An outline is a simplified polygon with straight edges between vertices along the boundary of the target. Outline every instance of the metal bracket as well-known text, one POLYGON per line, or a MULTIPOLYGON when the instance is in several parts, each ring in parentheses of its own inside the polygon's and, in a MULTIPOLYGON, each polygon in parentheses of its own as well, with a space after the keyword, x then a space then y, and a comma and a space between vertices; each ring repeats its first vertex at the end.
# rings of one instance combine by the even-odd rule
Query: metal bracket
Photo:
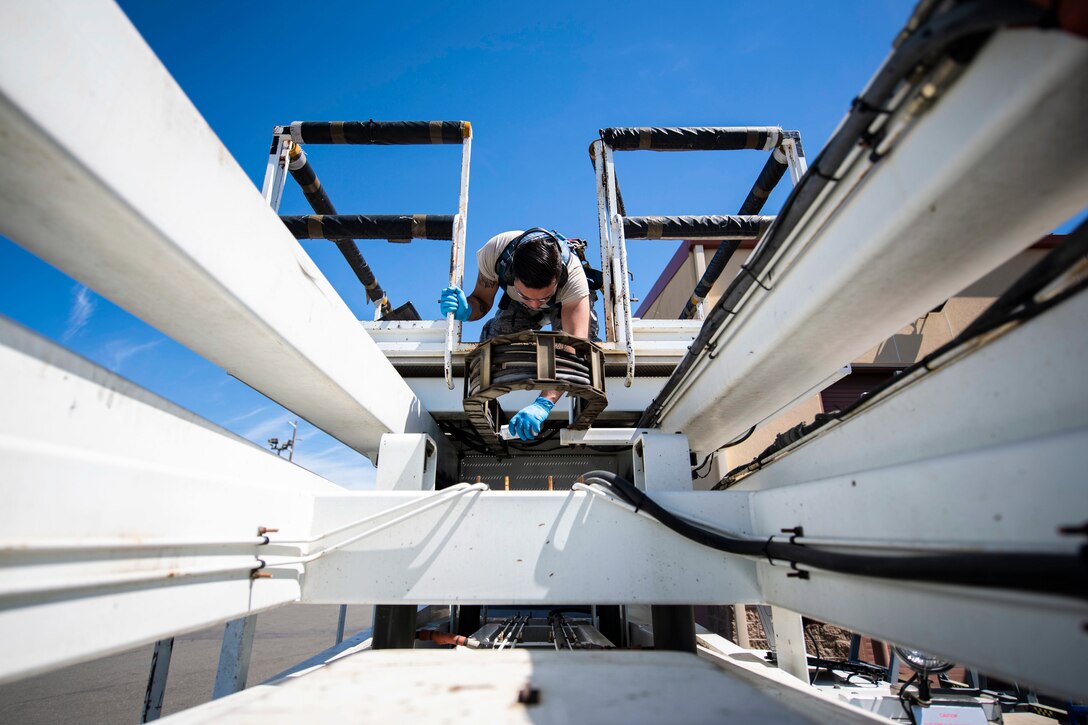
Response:
POLYGON ((464 409, 473 425, 485 440, 501 441, 502 411, 496 399, 514 390, 556 390, 568 393, 574 398, 570 427, 574 430, 586 430, 606 406, 604 352, 599 346, 584 339, 560 332, 543 332, 537 331, 493 338, 481 344, 466 359, 464 409))
POLYGON ((433 491, 435 487, 436 473, 436 446, 434 440, 426 434, 384 434, 381 439, 377 461, 376 490, 387 490, 433 491))

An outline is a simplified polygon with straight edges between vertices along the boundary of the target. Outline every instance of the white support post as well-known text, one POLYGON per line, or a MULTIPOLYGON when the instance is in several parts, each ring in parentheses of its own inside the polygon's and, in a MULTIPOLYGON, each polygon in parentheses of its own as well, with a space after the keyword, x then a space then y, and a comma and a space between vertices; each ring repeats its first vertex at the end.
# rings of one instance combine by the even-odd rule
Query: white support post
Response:
POLYGON ((616 322, 616 345, 625 347, 627 359, 627 369, 625 379, 625 387, 631 387, 634 377, 635 359, 633 345, 633 334, 631 316, 630 291, 623 219, 618 210, 618 200, 613 149, 607 144, 602 144, 605 161, 608 209, 610 226, 612 279, 615 290, 615 304, 614 318, 616 322))
POLYGON ((382 491, 431 491, 435 490, 436 468, 436 447, 434 441, 428 436, 420 434, 386 434, 382 439, 377 460, 376 489, 382 491))
POLYGON ((686 436, 653 431, 645 432, 638 436, 634 448, 634 482, 637 487, 648 492, 661 491, 692 491, 690 452, 686 436))
POLYGON ((224 634, 213 692, 212 699, 216 699, 239 692, 245 688, 248 675, 257 620, 256 614, 231 621, 225 625, 224 634))
POLYGON ((792 184, 795 186, 799 183, 802 177, 807 170, 807 163, 805 158, 800 151, 798 141, 793 138, 783 138, 780 143, 780 147, 785 155, 792 184))
POLYGON ((272 210, 278 211, 282 200, 282 194, 286 181, 288 165, 288 153, 292 143, 289 138, 281 135, 277 137, 276 142, 269 155, 264 181, 262 187, 262 195, 272 210))
MULTIPOLYGON (((461 169, 459 190, 458 211, 454 219, 453 240, 451 249, 450 286, 464 287, 464 262, 467 234, 467 217, 472 133, 470 124, 466 123, 462 145, 461 169)), ((447 388, 452 391, 455 387, 453 377, 453 352, 456 345, 460 343, 461 333, 461 323, 454 319, 453 313, 448 313, 447 318, 447 329, 444 356, 444 375, 447 388)))
POLYGON ((802 619, 800 614, 781 607, 771 606, 771 617, 773 624, 773 636, 778 668, 806 683, 809 683, 807 664, 807 657, 802 619))
POLYGON ((142 723, 158 720, 161 716, 174 642, 174 637, 156 641, 154 646, 147 687, 146 689, 141 718, 142 723))
MULTIPOLYGON (((694 277, 693 288, 698 285, 706 270, 705 251, 704 245, 700 244, 696 244, 693 248, 694 277)), ((701 299, 695 308, 694 319, 701 320, 705 318, 704 302, 701 299)))
POLYGON ((618 341, 617 325, 614 313, 613 304, 616 294, 613 282, 612 267, 612 243, 610 227, 610 207, 608 201, 608 175, 606 168, 604 148, 606 144, 601 140, 596 140, 591 145, 595 170, 602 273, 603 280, 602 289, 603 306, 605 314, 605 340, 618 341))

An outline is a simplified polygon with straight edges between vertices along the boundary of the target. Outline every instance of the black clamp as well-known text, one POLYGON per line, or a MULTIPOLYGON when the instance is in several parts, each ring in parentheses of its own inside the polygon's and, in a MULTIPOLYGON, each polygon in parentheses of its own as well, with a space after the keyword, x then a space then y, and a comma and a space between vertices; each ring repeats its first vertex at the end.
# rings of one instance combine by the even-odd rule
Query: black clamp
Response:
POLYGON ((804 544, 798 544, 795 538, 804 536, 804 527, 799 525, 792 528, 784 528, 779 531, 784 534, 791 534, 789 541, 790 545, 796 545, 801 546, 804 544))
POLYGON ((748 267, 747 265, 741 265, 741 270, 745 273, 749 275, 760 287, 766 291, 770 291, 772 289, 766 286, 748 267))
POLYGON ((879 115, 883 114, 886 115, 891 113, 891 110, 878 106, 872 104, 867 101, 861 96, 856 96, 851 103, 851 111, 859 111, 863 113, 873 113, 879 115))

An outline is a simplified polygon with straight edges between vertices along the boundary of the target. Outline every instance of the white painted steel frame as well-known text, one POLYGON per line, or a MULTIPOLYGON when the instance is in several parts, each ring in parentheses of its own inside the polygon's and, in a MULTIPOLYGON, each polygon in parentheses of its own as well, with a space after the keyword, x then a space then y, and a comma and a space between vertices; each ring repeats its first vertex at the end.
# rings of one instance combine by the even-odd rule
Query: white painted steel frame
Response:
POLYGON ((616 290, 616 310, 614 316, 616 323, 616 344, 624 346, 627 356, 627 369, 624 383, 625 387, 630 387, 634 381, 635 362, 629 278, 623 219, 619 212, 617 183, 615 174, 614 153, 610 145, 602 142, 603 154, 606 172, 608 222, 610 229, 610 249, 612 256, 612 280, 616 290))
MULTIPOLYGON (((310 603, 441 604, 528 604, 623 603, 676 604, 757 601, 753 562, 730 557, 681 538, 650 519, 586 492, 514 492, 494 491, 457 496, 307 565, 302 600, 310 603)), ((383 492, 319 497, 315 505, 315 530, 333 528, 414 500, 424 501, 419 493, 383 492)), ((661 502, 674 509, 709 518, 736 530, 747 526, 746 494, 703 493, 657 493, 661 502)), ((274 574, 279 553, 290 559, 289 547, 276 546, 274 536, 267 567, 274 574)))
POLYGON ((605 164, 603 140, 596 140, 589 146, 594 164, 597 195, 597 203, 601 259, 603 305, 605 314, 605 341, 615 342, 619 340, 616 325, 614 306, 615 291, 613 287, 612 268, 612 247, 609 220, 609 208, 607 200, 608 174, 605 164))
POLYGON ((5 465, 0 490, 5 506, 0 508, 0 642, 0 682, 41 672, 297 600, 301 587, 296 577, 252 580, 249 571, 259 565, 258 527, 277 527, 287 536, 308 534, 312 519, 313 495, 342 489, 183 410, 0 317, 0 453, 5 465))
POLYGON ((873 167, 865 150, 835 173, 844 180, 834 184, 799 227, 765 275, 769 293, 755 285, 713 342, 714 359, 703 353, 680 388, 665 403, 662 428, 685 431, 697 450, 712 450, 740 434, 831 373, 964 288, 1084 208, 1088 192, 1088 137, 1067 133, 1088 118, 1088 42, 1058 31, 1016 30, 998 32, 945 95, 900 138, 894 150, 873 167))
MULTIPOLYGON (((86 589, 70 600, 30 599, 0 612, 0 633, 19 659, 0 658, 0 676, 8 678, 154 639, 302 596, 303 601, 379 603, 720 603, 765 601, 887 639, 927 649, 1043 688, 1084 695, 1060 669, 1076 673, 1079 625, 1088 614, 1085 604, 1058 598, 866 580, 815 572, 808 581, 787 578, 789 568, 728 557, 681 538, 645 517, 587 492, 434 494, 342 492, 272 455, 202 423, 8 323, 0 368, 13 414, 0 431, 1 452, 13 469, 0 488, 10 506, 0 513, 0 525, 15 538, 4 556, 1 585, 33 575, 39 510, 74 539, 128 536, 171 542, 169 547, 115 560, 106 553, 89 562, 48 545, 45 554, 66 571, 99 574, 135 564, 163 573, 158 587, 86 589), (178 540, 239 541, 224 550, 258 550, 245 536, 261 524, 282 528, 259 553, 272 579, 171 582, 170 568, 226 553, 178 546, 178 540), (372 514, 377 532, 319 558, 293 544, 372 514), (111 504, 88 518, 87 491, 111 504), (314 558, 300 575, 298 553, 314 558), (153 518, 136 515, 151 505, 161 513, 153 518), (205 452, 198 460, 187 455, 192 446, 205 452)), ((724 529, 766 537, 801 523, 810 542, 879 550, 918 549, 925 540, 964 550, 1074 551, 1078 542, 1056 536, 1056 526, 1082 516, 1088 390, 1074 388, 1058 407, 1047 402, 1077 379, 1088 341, 1067 333, 1071 321, 1087 319, 1088 295, 1064 304, 842 424, 746 481, 744 488, 784 470, 763 490, 656 494, 663 506, 724 529), (942 440, 971 420, 1004 422, 966 435, 976 460, 960 466, 917 435, 942 440), (986 384, 1003 390, 1009 371, 1047 370, 1024 386, 1037 405, 990 395, 986 384), (982 389, 961 416, 938 416, 965 381, 982 389), (1016 444, 1010 435, 1032 430, 1048 405, 1050 431, 1016 444), (867 448, 873 465, 889 458, 888 468, 854 471, 867 448), (904 462, 891 455, 904 441, 918 460, 904 462), (1022 486, 1022 461, 1032 461, 1033 486, 1022 486), (1000 418, 1011 409, 1023 418, 1019 423, 1000 418)))
POLYGON ((288 172, 288 153, 291 142, 289 136, 281 135, 276 137, 275 144, 270 153, 266 168, 266 172, 262 187, 262 196, 271 209, 278 212, 280 206, 288 172))
MULTIPOLYGON (((830 427, 731 489, 751 491, 752 533, 770 535, 783 528, 804 525, 803 542, 859 551, 874 547, 905 554, 938 548, 965 552, 1008 551, 1077 554, 1084 538, 1059 534, 1060 527, 1081 524, 1088 516, 1084 471, 1088 469, 1088 387, 1084 383, 1083 361, 1088 354, 1088 294, 1082 293, 964 356, 937 362, 935 370, 874 401, 849 420, 830 427)), ((902 584, 814 572, 808 581, 787 578, 789 568, 760 563, 760 584, 766 600, 857 631, 927 651, 1039 689, 1080 699, 1088 698, 1088 681, 1083 657, 1088 604, 1081 600, 981 589, 902 584)))
POLYGON ((0 166, 0 232, 360 452, 373 455, 384 432, 424 432, 441 439, 432 419, 355 319, 348 307, 286 229, 119 9, 112 2, 65 2, 27 5, 9 19, 0 48, 0 123, 6 131, 6 162, 0 166))
MULTIPOLYGON (((471 128, 466 121, 466 129, 462 143, 461 165, 458 206, 458 212, 454 219, 453 242, 451 247, 450 286, 464 287, 464 263, 467 229, 467 214, 472 133, 471 128)), ((447 314, 446 325, 446 339, 444 353, 444 379, 449 390, 455 390, 456 384, 453 375, 453 352, 460 342, 461 334, 461 323, 455 319, 452 312, 447 314)))

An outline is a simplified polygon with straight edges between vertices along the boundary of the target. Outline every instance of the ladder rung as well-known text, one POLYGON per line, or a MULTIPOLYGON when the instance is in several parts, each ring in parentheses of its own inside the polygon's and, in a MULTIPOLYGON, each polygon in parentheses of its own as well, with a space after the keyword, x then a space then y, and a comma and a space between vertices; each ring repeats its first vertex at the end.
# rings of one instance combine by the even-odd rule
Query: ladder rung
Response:
POLYGON ((740 150, 745 149, 770 150, 776 147, 785 134, 780 127, 631 127, 627 128, 606 128, 600 130, 601 139, 616 151, 637 150, 682 151, 718 150, 740 150))
POLYGON ((465 121, 397 121, 383 122, 370 120, 363 121, 309 122, 296 121, 287 126, 276 127, 276 133, 290 133, 293 142, 301 144, 407 145, 432 144, 462 144, 465 138, 471 136, 471 124, 465 121))
POLYGON ((696 239, 759 239, 774 220, 774 216, 732 216, 712 215, 710 216, 659 216, 623 217, 624 233, 626 239, 673 239, 677 240, 696 239))
POLYGON ((298 239, 384 239, 400 241, 415 239, 452 240, 454 215, 295 215, 280 217, 291 233, 298 239))

